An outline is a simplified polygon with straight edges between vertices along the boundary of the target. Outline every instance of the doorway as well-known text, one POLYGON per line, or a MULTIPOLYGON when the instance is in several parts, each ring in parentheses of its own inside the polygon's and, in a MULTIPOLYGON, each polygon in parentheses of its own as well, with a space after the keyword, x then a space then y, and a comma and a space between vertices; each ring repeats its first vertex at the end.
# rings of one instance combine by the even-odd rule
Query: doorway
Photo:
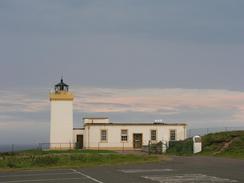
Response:
POLYGON ((83 135, 77 135, 77 140, 76 147, 79 149, 83 149, 83 135))
POLYGON ((133 134, 133 148, 136 149, 141 149, 142 147, 142 134, 141 133, 139 134, 140 133, 137 133, 133 134))

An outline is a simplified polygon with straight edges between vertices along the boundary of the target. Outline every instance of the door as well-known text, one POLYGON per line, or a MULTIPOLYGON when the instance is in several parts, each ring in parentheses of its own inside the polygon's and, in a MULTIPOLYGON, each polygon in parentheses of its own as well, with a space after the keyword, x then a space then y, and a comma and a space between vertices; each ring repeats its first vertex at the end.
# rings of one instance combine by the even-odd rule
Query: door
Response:
POLYGON ((138 149, 142 148, 142 134, 133 134, 133 148, 138 149))
POLYGON ((83 135, 77 135, 77 147, 78 149, 82 149, 83 147, 83 135))

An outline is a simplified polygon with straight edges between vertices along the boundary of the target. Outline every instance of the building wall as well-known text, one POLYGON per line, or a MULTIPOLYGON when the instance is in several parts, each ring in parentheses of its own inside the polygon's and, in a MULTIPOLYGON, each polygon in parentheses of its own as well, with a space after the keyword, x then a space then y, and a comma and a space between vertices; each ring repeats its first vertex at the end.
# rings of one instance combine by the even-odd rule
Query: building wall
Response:
POLYGON ((76 143, 77 141, 77 135, 84 135, 84 129, 73 129, 73 143, 76 143))
POLYGON ((51 115, 50 134, 50 148, 54 149, 62 147, 63 148, 70 147, 70 143, 73 143, 73 102, 70 100, 65 101, 61 100, 52 100, 51 103, 51 115))
POLYGON ((157 132, 157 140, 155 141, 161 141, 168 142, 170 138, 170 130, 176 130, 176 140, 184 140, 186 137, 186 126, 184 125, 155 125, 151 124, 153 125, 87 125, 85 126, 84 135, 84 147, 87 149, 119 149, 117 150, 124 149, 133 149, 133 134, 135 133, 139 133, 143 134, 142 140, 143 144, 144 145, 148 145, 149 140, 151 140, 151 130, 156 130, 157 132), (121 139, 121 130, 123 129, 127 129, 128 131, 128 141, 126 142, 122 142, 121 139), (101 142, 100 136, 101 134, 101 130, 107 130, 107 141, 105 142, 101 142))

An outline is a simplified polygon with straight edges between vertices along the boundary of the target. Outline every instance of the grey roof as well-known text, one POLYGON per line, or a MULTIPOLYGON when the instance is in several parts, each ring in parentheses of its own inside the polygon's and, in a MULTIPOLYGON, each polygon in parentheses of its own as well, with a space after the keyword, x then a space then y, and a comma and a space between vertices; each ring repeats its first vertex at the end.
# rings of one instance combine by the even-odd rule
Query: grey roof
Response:
POLYGON ((110 119, 107 117, 83 117, 83 119, 110 119))

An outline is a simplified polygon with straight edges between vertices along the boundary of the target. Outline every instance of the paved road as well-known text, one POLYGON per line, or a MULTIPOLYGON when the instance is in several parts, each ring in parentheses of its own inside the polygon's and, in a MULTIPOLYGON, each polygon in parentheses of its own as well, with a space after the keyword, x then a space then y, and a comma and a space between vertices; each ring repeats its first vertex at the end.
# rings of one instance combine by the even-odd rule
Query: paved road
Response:
POLYGON ((45 183, 52 182, 68 183, 71 182, 76 183, 80 182, 89 183, 125 183, 123 182, 132 183, 203 183, 207 183, 211 182, 216 183, 224 183, 235 182, 244 183, 244 160, 240 160, 206 157, 173 157, 172 160, 159 163, 144 164, 136 165, 112 166, 91 168, 73 169, 51 170, 7 172, 0 172, 0 183, 19 183, 28 182, 32 183, 37 182, 41 182, 45 183))

